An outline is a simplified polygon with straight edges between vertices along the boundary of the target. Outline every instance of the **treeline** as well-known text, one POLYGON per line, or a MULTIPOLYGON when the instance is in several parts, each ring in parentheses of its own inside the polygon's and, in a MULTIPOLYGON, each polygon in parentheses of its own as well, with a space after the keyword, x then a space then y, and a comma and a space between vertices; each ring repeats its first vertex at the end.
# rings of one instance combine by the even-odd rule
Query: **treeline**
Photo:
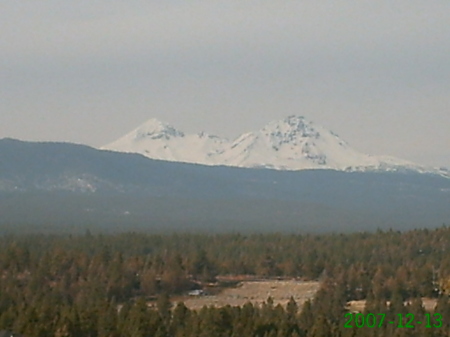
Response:
POLYGON ((163 235, 149 235, 134 233, 111 235, 91 235, 73 236, 41 235, 0 237, 0 268, 2 272, 2 282, 16 282, 19 278, 26 288, 38 284, 40 288, 60 289, 61 293, 75 299, 79 293, 93 292, 98 287, 106 298, 121 301, 136 295, 153 296, 163 292, 179 293, 193 287, 192 281, 213 281, 217 275, 244 274, 268 277, 282 276, 308 279, 331 278, 344 278, 348 286, 349 296, 354 299, 366 298, 372 290, 384 298, 389 298, 393 290, 401 288, 404 299, 416 295, 433 296, 438 287, 447 288, 446 281, 450 275, 450 228, 443 227, 435 230, 417 230, 406 232, 393 231, 370 233, 316 235, 290 235, 272 234, 247 236, 238 234, 203 235, 185 234, 163 235))
POLYGON ((426 313, 419 298, 414 298, 406 305, 397 294, 391 298, 389 304, 378 299, 370 299, 362 316, 367 317, 371 314, 376 317, 376 324, 368 327, 368 323, 356 325, 357 318, 350 321, 346 315, 346 305, 345 284, 329 281, 324 283, 312 302, 308 301, 300 308, 292 298, 285 307, 274 304, 270 297, 259 307, 249 303, 239 307, 226 306, 221 308, 205 307, 197 311, 188 309, 182 302, 173 305, 166 294, 158 296, 155 307, 150 307, 144 298, 140 297, 133 301, 120 304, 113 300, 97 299, 92 298, 84 302, 70 303, 45 295, 15 308, 11 307, 1 314, 0 327, 20 332, 27 336, 50 337, 226 337, 411 337, 441 337, 450 335, 450 326, 448 320, 450 316, 450 306, 446 297, 440 297, 434 310, 427 313, 431 316, 427 325, 426 313), (409 319, 398 320, 399 313, 405 318, 412 315, 413 319, 409 324, 409 319), (417 324, 420 319, 424 324, 417 324), (382 315, 383 321, 379 319, 382 315))
MULTIPOLYGON (((404 305, 405 300, 415 299, 415 311, 420 309, 419 297, 440 297, 438 310, 447 310, 446 292, 450 289, 450 228, 443 227, 435 230, 416 230, 408 232, 382 231, 371 233, 312 235, 285 235, 277 234, 255 235, 226 234, 214 235, 177 234, 169 235, 149 235, 137 233, 110 235, 93 235, 89 232, 81 236, 36 235, 6 236, 0 237, 0 330, 9 329, 31 336, 225 336, 329 336, 397 336, 407 330, 388 327, 368 330, 343 328, 346 301, 367 298, 369 308, 395 315, 394 310, 414 310, 404 305), (215 281, 218 275, 245 274, 263 277, 293 277, 305 279, 322 279, 323 286, 310 306, 299 310, 293 302, 288 309, 272 305, 269 300, 261 309, 249 304, 242 308, 205 308, 199 312, 189 310, 180 304, 170 311, 166 294, 175 295, 215 281), (148 308, 146 302, 159 298, 157 309, 148 308)), ((448 330, 449 314, 442 328, 420 330, 423 337, 448 330)))

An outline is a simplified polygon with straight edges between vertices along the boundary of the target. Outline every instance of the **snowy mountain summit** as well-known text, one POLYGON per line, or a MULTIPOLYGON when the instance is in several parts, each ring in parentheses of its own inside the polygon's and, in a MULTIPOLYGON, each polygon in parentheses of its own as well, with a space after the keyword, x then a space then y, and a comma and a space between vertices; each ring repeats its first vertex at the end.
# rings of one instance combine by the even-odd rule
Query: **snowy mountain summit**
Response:
POLYGON ((322 169, 330 169, 350 171, 365 171, 369 170, 384 171, 408 170, 435 173, 445 175, 449 173, 435 169, 430 169, 396 158, 363 154, 353 149, 334 133, 300 116, 289 116, 283 120, 271 122, 258 131, 249 132, 243 134, 232 141, 205 133, 193 134, 187 134, 153 118, 123 137, 103 147, 103 149, 125 152, 139 153, 150 158, 172 161, 194 163, 209 165, 221 165, 252 168, 256 167, 283 170, 322 169))
POLYGON ((128 134, 114 142, 102 147, 106 149, 122 152, 138 153, 153 159, 194 163, 198 163, 208 165, 219 165, 219 162, 214 162, 214 158, 225 149, 229 142, 228 140, 207 134, 203 132, 198 134, 186 134, 165 123, 155 119, 151 119, 146 122, 128 134))

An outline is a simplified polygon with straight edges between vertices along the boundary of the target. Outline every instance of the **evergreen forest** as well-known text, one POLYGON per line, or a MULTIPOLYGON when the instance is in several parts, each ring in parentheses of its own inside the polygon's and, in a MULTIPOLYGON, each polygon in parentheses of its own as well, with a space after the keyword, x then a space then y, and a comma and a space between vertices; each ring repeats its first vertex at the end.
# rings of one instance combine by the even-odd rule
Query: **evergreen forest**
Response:
POLYGON ((0 236, 0 329, 31 337, 278 337, 376 337, 404 337, 450 336, 450 229, 444 226, 436 229, 426 229, 403 232, 393 230, 344 234, 251 234, 149 234, 141 233, 93 234, 88 231, 82 235, 21 234, 0 236), (205 307, 199 310, 190 309, 183 303, 172 299, 205 285, 217 285, 223 275, 250 275, 260 278, 278 279, 319 280, 321 285, 314 298, 300 305, 292 298, 286 306, 276 305, 270 297, 260 306, 249 302, 243 306, 205 307), (347 303, 356 300, 367 300, 361 318, 383 317, 384 323, 378 322, 375 327, 347 323, 350 312, 347 303), (436 307, 430 311, 424 311, 423 298, 436 299, 436 307), (415 316, 413 323, 397 324, 398 317, 406 318, 415 316), (414 324, 420 319, 424 324, 414 324))

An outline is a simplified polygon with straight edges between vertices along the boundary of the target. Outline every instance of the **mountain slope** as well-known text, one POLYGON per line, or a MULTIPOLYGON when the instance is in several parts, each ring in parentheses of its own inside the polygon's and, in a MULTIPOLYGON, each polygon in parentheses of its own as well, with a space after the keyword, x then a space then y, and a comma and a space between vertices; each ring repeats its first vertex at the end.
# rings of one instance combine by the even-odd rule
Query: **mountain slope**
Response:
MULTIPOLYGON (((260 130, 242 135, 234 141, 226 156, 225 163, 230 166, 251 167, 269 167, 277 169, 288 170, 316 169, 320 168, 342 170, 361 167, 369 167, 378 168, 383 162, 378 158, 357 152, 335 134, 318 125, 313 124, 302 117, 290 116, 284 120, 272 122, 260 130)), ((393 165, 405 165, 410 164, 405 161, 397 160, 393 165)))
POLYGON ((220 162, 216 162, 217 155, 225 150, 228 144, 228 140, 202 133, 198 134, 186 134, 165 123, 159 121, 155 119, 150 119, 148 121, 118 140, 102 148, 112 150, 123 152, 138 153, 150 158, 172 161, 195 163, 210 165, 220 164, 220 162))
POLYGON ((388 171, 408 170, 441 174, 446 175, 447 171, 423 167, 407 161, 391 157, 373 156, 361 153, 352 148, 334 133, 299 116, 290 116, 283 120, 271 122, 260 130, 243 134, 232 141, 218 137, 204 134, 188 135, 168 125, 153 119, 116 141, 102 148, 124 152, 139 153, 150 158, 208 165, 222 165, 240 167, 256 167, 283 170, 330 169, 348 171, 365 171, 369 170, 388 171))
POLYGON ((314 170, 288 171, 205 166, 148 159, 142 155, 98 150, 86 146, 64 143, 36 143, 5 139, 0 141, 0 227, 9 224, 14 228, 19 224, 33 226, 55 226, 70 225, 76 228, 87 225, 120 230, 141 229, 186 231, 190 230, 259 232, 264 231, 340 231, 373 230, 377 228, 390 228, 401 229, 439 226, 450 221, 450 180, 438 175, 409 172, 343 172, 332 170, 314 170))

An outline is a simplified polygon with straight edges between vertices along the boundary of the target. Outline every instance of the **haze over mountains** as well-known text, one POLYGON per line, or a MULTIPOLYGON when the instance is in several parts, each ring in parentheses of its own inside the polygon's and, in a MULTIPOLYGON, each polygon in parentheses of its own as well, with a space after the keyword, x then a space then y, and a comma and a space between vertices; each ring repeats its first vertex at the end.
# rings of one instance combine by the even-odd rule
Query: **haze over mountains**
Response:
POLYGON ((311 232, 375 230, 379 228, 407 229, 439 226, 450 223, 450 180, 440 174, 421 173, 410 170, 386 171, 346 172, 326 169, 291 171, 191 164, 150 159, 141 155, 101 150, 69 143, 31 142, 3 139, 0 144, 0 233, 15 231, 19 228, 36 231, 48 230, 55 231, 94 229, 126 231, 130 230, 187 231, 195 230, 223 232, 234 231, 247 232, 278 231, 311 232))
POLYGON ((198 134, 187 134, 167 124, 152 118, 134 130, 117 140, 102 148, 121 152, 138 153, 153 159, 209 165, 220 165, 253 168, 269 168, 281 170, 328 169, 351 171, 387 171, 408 170, 448 174, 446 170, 427 168, 401 159, 384 156, 374 156, 361 153, 350 147, 347 143, 334 133, 312 122, 301 116, 289 116, 283 120, 271 122, 259 130, 242 134, 233 141, 203 132, 198 134))

